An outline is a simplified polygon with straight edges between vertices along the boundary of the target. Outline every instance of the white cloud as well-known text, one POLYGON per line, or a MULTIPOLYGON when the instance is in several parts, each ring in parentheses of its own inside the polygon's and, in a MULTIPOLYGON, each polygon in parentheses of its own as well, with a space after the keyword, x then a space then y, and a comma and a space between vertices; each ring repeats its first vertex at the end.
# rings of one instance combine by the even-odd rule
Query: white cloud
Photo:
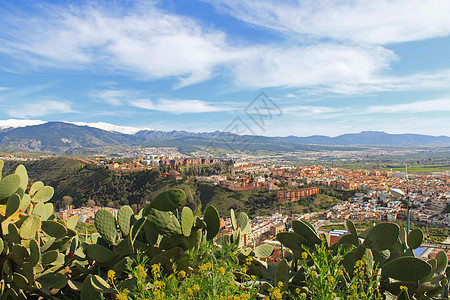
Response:
POLYGON ((0 35, 0 52, 6 53, 20 59, 28 58, 29 62, 36 65, 50 65, 56 67, 64 67, 85 68, 90 65, 96 65, 98 69, 129 71, 140 74, 146 79, 178 77, 180 86, 196 83, 211 78, 214 67, 240 55, 229 49, 225 41, 225 35, 219 31, 203 28, 192 19, 163 12, 157 9, 151 3, 137 7, 131 8, 126 12, 109 7, 94 6, 94 5, 67 8, 52 6, 46 11, 42 11, 42 16, 33 18, 3 16, 2 28, 8 28, 8 33, 0 35))
POLYGON ((343 95, 360 95, 381 92, 413 91, 434 90, 447 90, 450 83, 450 69, 445 69, 432 72, 425 72, 417 73, 405 76, 386 76, 376 75, 371 78, 362 80, 355 82, 338 82, 334 83, 308 86, 301 89, 296 94, 292 93, 288 95, 291 97, 297 97, 301 96, 338 94, 343 95))
MULTIPOLYGON (((276 44, 254 45, 232 42, 233 37, 219 30, 210 28, 190 18, 164 12, 148 4, 125 12, 98 6, 64 8, 53 6, 39 18, 4 17, 1 26, 8 29, 8 34, 0 34, 0 51, 21 60, 25 59, 37 66, 48 65, 59 68, 91 68, 98 72, 102 70, 115 71, 125 71, 144 80, 151 80, 161 78, 175 78, 178 82, 175 87, 182 87, 211 79, 219 74, 227 76, 223 71, 229 70, 236 84, 241 87, 257 88, 278 86, 283 87, 302 87, 312 84, 351 83, 370 80, 377 73, 387 68, 396 55, 385 48, 335 43, 317 43, 307 46, 298 44, 295 39, 276 44)), ((121 103, 120 95, 107 95, 103 99, 116 106, 121 103)))
POLYGON ((123 105, 125 101, 131 97, 135 96, 137 94, 135 91, 123 90, 103 90, 101 91, 97 91, 93 93, 93 97, 97 98, 104 102, 113 106, 118 106, 123 105))
POLYGON ((138 100, 129 101, 131 105, 142 109, 160 111, 167 112, 175 114, 194 113, 216 112, 223 111, 228 111, 233 108, 227 107, 217 106, 205 101, 199 100, 173 100, 161 99, 154 101, 147 99, 136 99, 138 100))
POLYGON ((445 112, 450 111, 450 99, 436 99, 438 100, 420 101, 402 104, 387 105, 379 106, 371 106, 367 108, 366 113, 400 113, 404 112, 409 113, 435 112, 441 112, 439 111, 445 112))
POLYGON ((206 0, 211 4, 241 20, 248 23, 284 32, 288 35, 295 34, 316 38, 330 38, 338 40, 349 40, 360 43, 383 44, 422 40, 431 38, 448 36, 450 32, 450 19, 447 14, 450 9, 450 2, 446 0, 431 0, 427 1, 415 0, 398 0, 394 1, 388 0, 371 1, 363 0, 344 0, 338 1, 318 0, 288 1, 262 0, 258 1, 248 0, 206 0))
POLYGON ((375 75, 389 66, 390 61, 396 56, 390 51, 381 47, 369 47, 347 46, 335 44, 318 44, 305 47, 275 48, 267 47, 255 48, 249 56, 232 67, 236 77, 236 83, 240 85, 258 88, 263 87, 275 87, 279 86, 290 87, 302 87, 323 84, 343 83, 353 84, 372 80, 375 75))
POLYGON ((8 110, 9 116, 14 117, 20 117, 24 118, 33 117, 37 117, 55 114, 72 113, 76 113, 71 108, 70 103, 61 101, 49 100, 44 100, 42 101, 30 102, 23 104, 18 107, 12 108, 8 110))
POLYGON ((0 92, 10 90, 10 88, 6 87, 0 87, 0 92))

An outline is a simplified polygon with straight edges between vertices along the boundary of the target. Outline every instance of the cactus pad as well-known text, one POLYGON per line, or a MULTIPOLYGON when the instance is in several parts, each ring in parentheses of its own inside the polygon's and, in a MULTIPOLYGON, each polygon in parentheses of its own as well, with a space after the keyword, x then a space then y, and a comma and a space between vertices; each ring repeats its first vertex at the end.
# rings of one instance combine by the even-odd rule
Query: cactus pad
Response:
POLYGON ((298 220, 294 220, 296 221, 292 221, 292 227, 295 233, 296 233, 304 237, 312 243, 314 244, 318 244, 322 243, 316 232, 312 230, 311 229, 305 222, 298 220))
POLYGON ((105 263, 110 261, 115 258, 115 256, 114 252, 107 248, 98 244, 93 244, 91 245, 87 245, 86 248, 86 252, 87 256, 93 260, 94 260, 101 263, 105 263))
POLYGON ((417 281, 423 278, 429 274, 432 268, 430 264, 420 259, 413 257, 400 257, 389 262, 385 264, 382 268, 382 275, 392 278, 397 280, 410 282, 417 281))
POLYGON ((33 215, 27 217, 20 228, 20 237, 24 239, 30 239, 36 236, 36 234, 41 228, 41 222, 40 217, 33 215))
POLYGON ((232 227, 233 230, 237 230, 237 224, 235 214, 233 209, 230 209, 230 219, 232 227))
POLYGON ((5 217, 8 217, 12 215, 19 209, 20 203, 20 198, 18 194, 14 194, 9 197, 7 202, 6 204, 6 208, 5 217))
POLYGON ((407 237, 407 242, 408 248, 413 249, 419 248, 423 241, 423 233, 421 229, 416 228, 409 233, 407 237))
POLYGON ((251 225, 250 225, 248 217, 246 213, 242 212, 240 212, 237 217, 237 227, 241 229, 242 234, 244 234, 248 233, 251 229, 251 225))
POLYGON ((220 220, 219 215, 217 211, 213 206, 209 206, 206 210, 204 216, 204 221, 207 225, 207 237, 206 235, 207 240, 211 240, 215 238, 217 235, 220 229, 220 220))
POLYGON ((436 259, 437 263, 435 272, 438 274, 442 274, 446 271, 448 264, 448 260, 445 251, 442 251, 438 252, 435 259, 436 259))
POLYGON ((275 276, 275 283, 277 284, 280 282, 282 282, 284 287, 286 287, 289 281, 290 275, 289 276, 290 268, 286 260, 287 259, 283 259, 278 262, 276 271, 275 276))
POLYGON ((265 258, 271 256, 274 250, 273 246, 272 246, 268 244, 262 244, 255 248, 254 252, 256 257, 259 258, 265 258))
POLYGON ((44 274, 36 279, 36 281, 49 288, 57 289, 61 289, 66 286, 68 281, 67 277, 60 273, 55 273, 52 272, 44 274))
POLYGON ((56 238, 60 238, 64 237, 67 233, 66 227, 60 223, 59 223, 55 221, 42 221, 42 230, 50 236, 56 238))
POLYGON ((144 214, 147 213, 146 217, 151 226, 154 227, 157 232, 162 235, 172 236, 181 234, 181 227, 178 220, 172 212, 168 211, 161 211, 151 208, 146 208, 144 214))
POLYGON ((367 235, 367 237, 364 242, 365 247, 375 250, 382 250, 387 249, 393 246, 398 239, 400 230, 398 225, 391 223, 380 223, 375 226, 371 228, 367 235))
POLYGON ((0 200, 9 198, 12 195, 17 191, 20 186, 20 176, 16 174, 12 174, 3 178, 0 182, 0 200))
POLYGON ((51 203, 47 203, 39 202, 34 206, 33 213, 35 215, 40 216, 42 221, 46 221, 53 213, 53 204, 51 203))
POLYGON ((129 234, 131 223, 131 219, 134 214, 132 209, 130 206, 126 205, 120 208, 117 215, 117 222, 119 227, 121 231, 124 236, 128 236, 129 234))
POLYGON ((75 229, 77 224, 78 224, 78 216, 74 215, 70 217, 69 217, 66 222, 68 228, 73 229, 75 229))
POLYGON ((194 224, 195 219, 192 211, 189 207, 184 207, 181 214, 181 226, 182 232, 184 236, 189 237, 191 233, 192 227, 194 224))
POLYGON ((38 181, 34 183, 31 187, 29 191, 29 195, 32 196, 34 196, 37 191, 44 187, 44 183, 42 181, 38 181))
POLYGON ((97 230, 104 239, 108 242, 112 244, 115 243, 118 234, 117 231, 116 221, 113 214, 110 211, 102 209, 103 210, 98 210, 95 215, 94 222, 94 224, 97 230))
POLYGON ((27 187, 28 183, 28 174, 26 169, 24 165, 20 164, 16 169, 14 173, 20 177, 20 188, 25 191, 27 187))
POLYGON ((172 189, 161 193, 153 199, 150 203, 150 207, 161 211, 171 211, 178 208, 179 207, 183 204, 186 198, 186 195, 184 191, 179 189, 172 189))
POLYGON ((39 202, 45 202, 49 200, 53 197, 54 193, 54 191, 53 187, 49 186, 45 186, 41 188, 33 195, 32 200, 32 202, 36 203, 39 202))

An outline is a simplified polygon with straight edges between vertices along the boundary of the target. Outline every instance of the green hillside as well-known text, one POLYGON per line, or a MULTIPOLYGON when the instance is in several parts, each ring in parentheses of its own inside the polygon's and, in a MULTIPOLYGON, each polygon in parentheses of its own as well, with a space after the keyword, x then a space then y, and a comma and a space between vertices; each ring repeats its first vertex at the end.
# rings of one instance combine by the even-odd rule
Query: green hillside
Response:
MULTIPOLYGON (((118 208, 124 205, 129 205, 136 209, 140 209, 158 194, 166 190, 174 188, 183 189, 187 196, 186 205, 198 214, 202 212, 210 205, 215 206, 221 215, 228 215, 231 208, 240 211, 245 211, 250 215, 259 215, 270 214, 278 205, 276 197, 276 191, 259 190, 238 192, 232 191, 210 184, 199 183, 192 179, 180 180, 174 180, 161 177, 160 171, 156 169, 130 173, 118 176, 100 166, 90 165, 84 165, 74 159, 59 157, 28 162, 24 163, 28 171, 31 183, 39 180, 54 187, 56 191, 52 201, 58 208, 62 207, 62 200, 64 196, 70 196, 73 200, 72 204, 76 207, 91 205, 114 207, 118 208)), ((329 208, 338 198, 343 199, 339 193, 331 194, 327 191, 322 191, 330 196, 315 195, 289 205, 287 208, 295 212, 306 212, 329 208)), ((5 167, 6 173, 11 173, 19 163, 6 162, 5 167)))

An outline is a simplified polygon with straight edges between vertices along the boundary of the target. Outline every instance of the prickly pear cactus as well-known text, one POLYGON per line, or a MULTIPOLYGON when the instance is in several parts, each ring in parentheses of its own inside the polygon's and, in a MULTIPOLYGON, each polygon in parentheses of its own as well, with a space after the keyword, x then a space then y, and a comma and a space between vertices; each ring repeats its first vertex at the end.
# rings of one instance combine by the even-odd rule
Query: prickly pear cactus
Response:
MULTIPOLYGON (((25 166, 19 165, 13 174, 4 177, 0 175, 0 219, 1 225, 0 250, 0 268, 1 272, 0 287, 0 299, 19 298, 23 299, 36 297, 50 298, 56 296, 64 296, 70 289, 68 285, 70 281, 68 269, 76 263, 83 264, 83 258, 76 255, 81 255, 77 232, 66 227, 65 222, 53 216, 53 205, 46 202, 53 197, 53 188, 45 185, 41 182, 35 182, 27 192, 28 182, 28 176, 25 166)), ((0 173, 4 163, 0 161, 0 173)))

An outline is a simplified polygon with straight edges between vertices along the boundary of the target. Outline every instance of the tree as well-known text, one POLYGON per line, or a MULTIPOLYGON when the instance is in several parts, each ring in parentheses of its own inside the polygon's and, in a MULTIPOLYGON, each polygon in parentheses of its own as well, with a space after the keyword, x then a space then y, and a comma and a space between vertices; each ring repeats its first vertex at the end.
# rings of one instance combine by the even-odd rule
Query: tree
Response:
POLYGON ((68 197, 67 195, 62 197, 62 208, 66 210, 70 207, 73 201, 73 198, 69 196, 68 197))

